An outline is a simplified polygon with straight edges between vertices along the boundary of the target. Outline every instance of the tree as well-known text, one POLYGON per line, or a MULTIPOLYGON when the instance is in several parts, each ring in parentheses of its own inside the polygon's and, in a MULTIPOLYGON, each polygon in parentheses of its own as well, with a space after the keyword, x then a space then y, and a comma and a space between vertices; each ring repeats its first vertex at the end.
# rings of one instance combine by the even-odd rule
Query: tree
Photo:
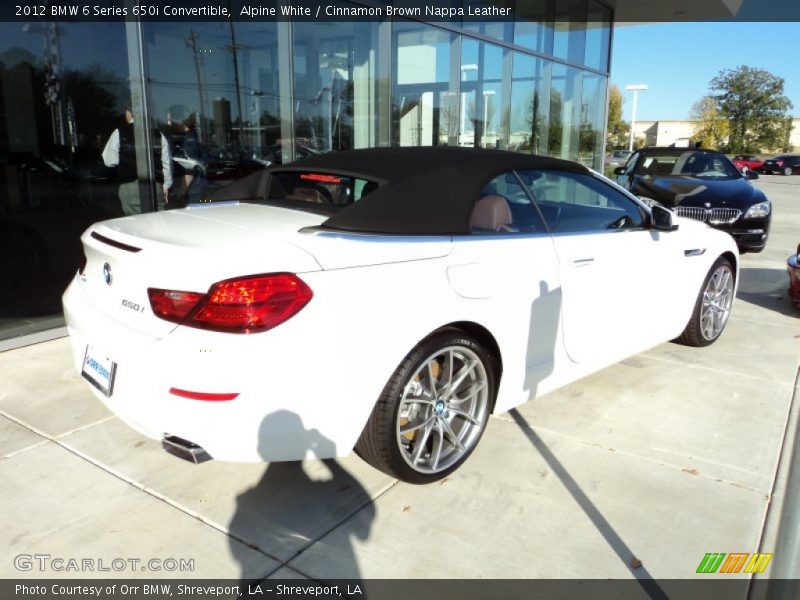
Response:
POLYGON ((793 103, 784 95, 784 79, 776 76, 764 70, 741 66, 736 69, 727 69, 722 71, 712 80, 710 85, 713 96, 717 101, 720 115, 730 121, 730 138, 729 151, 736 153, 750 153, 780 148, 784 142, 783 138, 784 124, 793 103))
POLYGON ((622 120, 622 112, 625 99, 623 94, 617 85, 612 84, 609 89, 608 123, 607 130, 607 146, 611 149, 625 149, 628 147, 630 131, 630 125, 626 122, 622 120))
POLYGON ((704 96, 693 105, 690 114, 690 119, 696 122, 694 138, 705 148, 721 148, 727 143, 730 131, 729 121, 721 116, 717 100, 710 96, 704 96))

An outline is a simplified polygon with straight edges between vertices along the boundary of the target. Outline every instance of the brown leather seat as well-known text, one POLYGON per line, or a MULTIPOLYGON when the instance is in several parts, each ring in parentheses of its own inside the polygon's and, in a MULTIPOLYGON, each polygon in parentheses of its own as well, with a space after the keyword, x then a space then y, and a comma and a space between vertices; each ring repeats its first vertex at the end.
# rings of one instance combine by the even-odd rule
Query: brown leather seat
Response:
POLYGON ((295 187, 291 194, 285 197, 287 200, 291 200, 325 204, 331 201, 325 196, 321 190, 313 188, 303 187, 295 187))
POLYGON ((503 231, 508 232, 512 231, 513 216, 506 200, 502 196, 496 195, 489 195, 478 200, 474 207, 470 223, 472 230, 478 230, 499 232, 503 231))

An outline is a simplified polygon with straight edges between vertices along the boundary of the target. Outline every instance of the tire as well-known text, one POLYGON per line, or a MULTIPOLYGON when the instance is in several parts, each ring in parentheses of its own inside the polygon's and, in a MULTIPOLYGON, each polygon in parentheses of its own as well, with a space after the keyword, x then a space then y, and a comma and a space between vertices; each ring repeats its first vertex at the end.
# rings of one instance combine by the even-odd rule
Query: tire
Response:
POLYGON ((735 281, 735 270, 729 259, 720 256, 712 266, 704 281, 699 293, 692 315, 683 332, 675 341, 688 346, 701 347, 707 346, 715 342, 723 332, 729 318, 734 295, 735 281))
POLYGON ((477 445, 487 424, 496 390, 496 359, 479 343, 459 330, 447 329, 433 334, 418 344, 403 360, 387 383, 355 447, 356 453, 375 468, 393 477, 409 483, 420 484, 430 483, 444 478, 464 463, 477 445))
POLYGON ((783 170, 783 175, 786 176, 790 176, 793 174, 793 170, 792 167, 785 167, 783 170))

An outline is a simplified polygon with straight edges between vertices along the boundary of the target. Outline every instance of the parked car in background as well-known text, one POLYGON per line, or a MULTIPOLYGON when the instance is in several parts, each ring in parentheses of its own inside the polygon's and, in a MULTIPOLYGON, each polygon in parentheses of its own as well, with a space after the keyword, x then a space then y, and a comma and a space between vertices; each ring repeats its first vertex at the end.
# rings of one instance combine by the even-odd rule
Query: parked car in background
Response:
POLYGON ((760 252, 766 246, 771 218, 771 204, 763 192, 754 187, 748 180, 758 178, 758 173, 749 169, 744 176, 725 155, 713 150, 673 148, 647 148, 635 152, 626 165, 615 170, 619 184, 638 196, 650 199, 672 209, 680 216, 702 221, 733 236, 741 252, 760 252))
POLYGON ((732 163, 744 174, 749 170, 759 170, 764 166, 764 161, 753 155, 737 155, 732 159, 732 163))
POLYGON ((614 167, 622 165, 626 163, 632 152, 625 150, 615 150, 606 156, 605 164, 610 167, 612 166, 614 167))
POLYGON ((763 172, 768 174, 777 173, 787 176, 800 173, 800 155, 786 154, 788 155, 781 155, 765 161, 762 168, 763 172))
POLYGON ((101 402, 136 430, 162 441, 165 450, 189 460, 263 461, 342 457, 354 449, 365 461, 394 477, 419 484, 439 480, 463 464, 478 443, 491 413, 500 413, 644 350, 674 338, 693 346, 707 346, 720 337, 730 314, 738 275, 738 253, 730 237, 657 206, 649 207, 607 179, 576 163, 509 152, 477 149, 403 147, 335 152, 265 169, 214 193, 208 204, 93 224, 82 236, 87 260, 63 295, 75 366, 101 402))

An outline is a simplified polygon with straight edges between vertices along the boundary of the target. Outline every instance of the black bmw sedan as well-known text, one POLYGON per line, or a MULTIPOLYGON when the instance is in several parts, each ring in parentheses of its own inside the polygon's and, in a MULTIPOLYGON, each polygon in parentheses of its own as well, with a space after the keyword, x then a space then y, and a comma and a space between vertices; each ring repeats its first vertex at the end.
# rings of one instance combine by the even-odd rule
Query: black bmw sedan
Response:
POLYGON ((618 183, 638 196, 655 201, 675 211, 677 215, 705 222, 732 235, 741 252, 760 252, 766 245, 770 225, 772 205, 764 193, 753 186, 749 180, 759 178, 751 169, 744 177, 724 154, 704 149, 668 148, 645 148, 634 153, 625 165, 615 170, 618 183))
POLYGON ((800 155, 781 155, 765 161, 763 167, 764 172, 769 174, 778 173, 787 176, 800 173, 800 155))

